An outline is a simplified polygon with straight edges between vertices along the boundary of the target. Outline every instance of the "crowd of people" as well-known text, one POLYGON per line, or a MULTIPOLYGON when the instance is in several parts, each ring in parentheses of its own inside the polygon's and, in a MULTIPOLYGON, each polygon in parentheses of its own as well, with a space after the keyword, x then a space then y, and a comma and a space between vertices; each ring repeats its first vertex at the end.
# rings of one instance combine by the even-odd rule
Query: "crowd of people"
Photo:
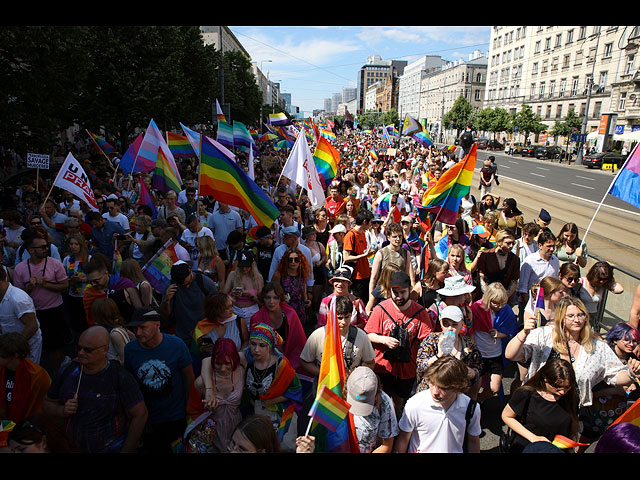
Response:
MULTIPOLYGON (((433 211, 426 222, 418 207, 425 191, 469 153, 472 143, 466 130, 458 147, 426 147, 405 138, 391 149, 383 135, 340 130, 334 144, 341 154, 338 173, 327 187, 324 207, 312 210, 305 191, 280 174, 289 152, 261 142, 254 167, 256 183, 271 199, 281 214, 271 227, 259 225, 249 212, 198 194, 197 159, 180 159, 181 192, 154 190, 151 173, 126 173, 97 155, 82 157, 100 211, 93 211, 71 193, 26 179, 17 189, 4 191, 0 280, 0 419, 13 422, 4 451, 65 453, 169 452, 326 452, 328 444, 307 431, 318 386, 327 322, 337 319, 347 375, 343 395, 349 404, 360 453, 480 452, 481 419, 485 402, 496 395, 504 400, 502 452, 544 451, 559 434, 577 443, 566 451, 580 451, 606 434, 603 445, 616 444, 606 427, 638 397, 640 286, 627 320, 602 334, 594 321, 605 290, 617 295, 624 292, 607 261, 587 266, 587 249, 574 223, 555 226, 544 207, 535 218, 525 218, 514 198, 500 199, 498 167, 493 156, 483 163, 478 182, 461 201, 457 221, 443 224, 433 211), (169 244, 177 254, 166 290, 156 290, 144 273, 149 262, 169 244), (516 376, 508 393, 503 386, 503 376, 511 366, 516 376), (140 183, 149 187, 153 205, 141 200, 140 183)), ((237 162, 248 171, 248 155, 237 150, 237 162)))

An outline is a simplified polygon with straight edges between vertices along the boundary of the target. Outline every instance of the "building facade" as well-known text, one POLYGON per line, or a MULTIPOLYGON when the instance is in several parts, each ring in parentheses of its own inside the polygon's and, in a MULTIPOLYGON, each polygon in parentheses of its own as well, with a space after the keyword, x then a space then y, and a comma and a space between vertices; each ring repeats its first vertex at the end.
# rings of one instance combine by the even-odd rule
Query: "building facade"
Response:
POLYGON ((387 77, 396 78, 403 74, 405 68, 408 63, 407 61, 389 60, 384 60, 378 55, 368 56, 366 64, 362 66, 357 75, 357 87, 358 110, 362 111, 366 111, 365 103, 365 99, 368 90, 374 83, 382 81, 387 77))
POLYGON ((627 101, 634 93, 638 94, 638 62, 639 27, 611 26, 494 26, 491 31, 488 72, 484 106, 504 108, 511 113, 519 111, 523 104, 528 104, 541 118, 542 122, 552 128, 556 121, 562 121, 572 108, 579 117, 586 118, 586 134, 597 129, 603 113, 618 113, 618 129, 631 131, 638 128, 640 111, 637 103, 627 101))
POLYGON ((419 59, 407 65, 398 80, 398 98, 397 109, 401 118, 408 114, 417 119, 420 114, 420 106, 422 81, 427 74, 437 71, 444 66, 447 62, 439 56, 424 56, 419 59))

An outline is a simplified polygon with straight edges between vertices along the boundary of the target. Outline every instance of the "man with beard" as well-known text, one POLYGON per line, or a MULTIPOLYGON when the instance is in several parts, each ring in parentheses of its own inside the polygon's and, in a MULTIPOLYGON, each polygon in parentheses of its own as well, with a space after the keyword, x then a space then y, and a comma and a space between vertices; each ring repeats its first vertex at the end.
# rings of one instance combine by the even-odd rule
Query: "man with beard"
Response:
POLYGON ((416 357, 419 344, 433 329, 431 318, 426 310, 408 297, 412 288, 409 276, 404 272, 395 272, 391 277, 389 286, 392 293, 391 298, 380 302, 373 311, 365 327, 365 331, 374 347, 375 353, 375 365, 374 370, 379 376, 382 382, 384 391, 393 399, 397 415, 399 417, 406 401, 409 397, 416 377, 416 357))

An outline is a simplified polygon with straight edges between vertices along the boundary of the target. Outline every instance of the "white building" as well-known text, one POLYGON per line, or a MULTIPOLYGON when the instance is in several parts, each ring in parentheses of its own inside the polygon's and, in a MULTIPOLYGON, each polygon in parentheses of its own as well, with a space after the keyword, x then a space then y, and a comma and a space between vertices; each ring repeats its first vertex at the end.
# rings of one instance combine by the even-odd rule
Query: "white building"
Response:
POLYGON ((400 117, 403 118, 408 114, 417 119, 420 114, 420 94, 422 81, 428 73, 436 71, 448 63, 439 56, 424 56, 419 59, 407 65, 404 69, 403 73, 399 78, 398 105, 397 109, 400 117))

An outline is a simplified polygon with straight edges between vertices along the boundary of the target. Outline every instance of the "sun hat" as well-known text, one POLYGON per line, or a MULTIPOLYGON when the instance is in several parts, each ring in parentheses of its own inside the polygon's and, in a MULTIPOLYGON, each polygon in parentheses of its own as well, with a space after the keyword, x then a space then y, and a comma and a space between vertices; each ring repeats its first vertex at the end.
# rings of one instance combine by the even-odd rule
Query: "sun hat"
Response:
POLYGON ((350 283, 352 283, 352 271, 350 267, 346 266, 342 266, 336 270, 334 274, 329 280, 330 283, 334 283, 332 282, 339 279, 341 280, 345 280, 349 282, 350 283))
POLYGON ((456 296, 466 294, 474 291, 476 287, 472 285, 467 284, 464 279, 461 275, 454 275, 454 276, 446 278, 444 283, 444 287, 435 291, 439 294, 445 296, 456 296))

